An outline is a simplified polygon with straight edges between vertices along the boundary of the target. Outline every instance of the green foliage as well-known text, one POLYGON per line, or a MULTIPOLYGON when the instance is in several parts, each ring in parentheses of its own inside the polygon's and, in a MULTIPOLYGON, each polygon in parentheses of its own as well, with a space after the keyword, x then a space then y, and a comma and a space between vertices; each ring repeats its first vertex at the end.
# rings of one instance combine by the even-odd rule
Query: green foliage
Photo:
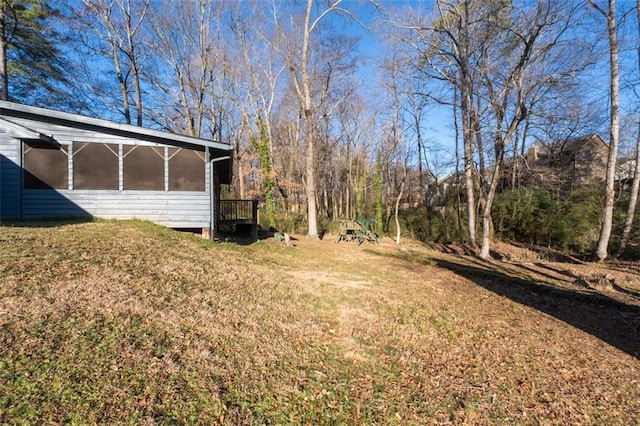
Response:
POLYGON ((580 189, 572 193, 566 200, 561 203, 562 207, 558 216, 553 218, 556 223, 555 229, 557 237, 552 240, 550 245, 563 250, 569 250, 585 254, 593 251, 598 240, 600 224, 602 215, 603 197, 601 190, 595 189, 580 189))
POLYGON ((549 218, 557 216, 557 211, 559 204, 554 202, 548 192, 541 189, 523 188, 517 190, 507 191, 497 196, 493 207, 493 216, 496 232, 508 239, 524 241, 534 244, 546 243, 549 238, 550 230, 548 226, 549 218))
POLYGON ((467 222, 464 216, 465 212, 459 209, 457 197, 455 193, 451 191, 444 200, 444 204, 435 208, 429 208, 421 207, 402 212, 401 217, 401 226, 405 227, 410 236, 421 241, 431 241, 447 243, 455 241, 462 241, 467 234, 465 226, 467 222))
POLYGON ((572 251, 583 254, 592 251, 597 240, 602 206, 602 195, 599 190, 590 188, 576 190, 565 199, 558 199, 546 190, 534 188, 522 188, 514 190, 510 190, 498 195, 494 204, 493 215, 495 230, 500 237, 511 240, 533 244, 547 245, 565 251, 572 251))
MULTIPOLYGON (((544 189, 523 187, 518 189, 506 191, 496 196, 492 212, 496 236, 502 239, 537 245, 542 245, 579 254, 587 254, 593 250, 597 242, 603 202, 602 193, 599 188, 584 188, 575 191, 563 199, 544 189)), ((449 242, 464 240, 466 219, 464 210, 458 210, 456 197, 452 195, 437 209, 420 208, 401 211, 400 220, 402 230, 410 236, 421 241, 449 242), (458 214, 462 215, 459 222, 458 214)), ((614 221, 621 223, 624 218, 619 214, 614 221)), ((618 207, 617 212, 623 211, 618 207)))
POLYGON ((276 220, 279 225, 278 229, 284 232, 290 233, 302 233, 306 232, 307 228, 307 220, 305 214, 295 213, 289 213, 282 211, 278 211, 276 216, 276 220))
POLYGON ((411 237, 421 241, 428 241, 432 239, 431 219, 424 208, 418 208, 420 209, 415 209, 405 212, 400 216, 401 228, 405 227, 411 237))
POLYGON ((265 208, 269 228, 276 229, 276 218, 274 192, 275 184, 271 164, 271 159, 269 145, 269 139, 267 135, 264 123, 261 117, 258 117, 257 123, 259 135, 257 138, 253 135, 251 137, 251 144, 258 154, 261 162, 261 167, 263 178, 263 186, 265 197, 265 208))
POLYGON ((53 20, 57 13, 46 0, 18 0, 13 2, 5 1, 0 2, 0 14, 4 25, 2 37, 7 41, 7 49, 6 53, 9 94, 10 99, 42 106, 52 106, 64 96, 59 87, 67 83, 66 63, 63 53, 59 47, 62 43, 63 36, 55 30, 53 20))

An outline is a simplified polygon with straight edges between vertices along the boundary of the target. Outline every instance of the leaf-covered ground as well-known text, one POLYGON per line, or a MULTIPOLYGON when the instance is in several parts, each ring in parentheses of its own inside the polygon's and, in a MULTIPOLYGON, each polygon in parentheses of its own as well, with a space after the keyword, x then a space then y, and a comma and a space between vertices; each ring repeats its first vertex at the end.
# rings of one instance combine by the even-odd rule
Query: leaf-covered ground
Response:
POLYGON ((388 240, 379 245, 296 239, 294 247, 284 247, 272 239, 248 245, 213 243, 141 222, 95 222, 0 228, 0 424, 118 423, 153 424, 512 424, 623 425, 640 424, 640 276, 634 264, 599 266, 549 262, 523 250, 510 252, 499 262, 481 262, 465 255, 431 250, 415 243, 397 247, 388 240))

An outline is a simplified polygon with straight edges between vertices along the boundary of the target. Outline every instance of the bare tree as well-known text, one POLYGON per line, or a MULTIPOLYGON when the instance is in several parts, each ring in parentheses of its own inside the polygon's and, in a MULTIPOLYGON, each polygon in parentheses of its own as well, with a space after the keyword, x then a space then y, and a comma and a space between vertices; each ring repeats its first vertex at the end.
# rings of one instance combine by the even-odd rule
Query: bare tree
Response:
POLYGON ((398 194, 396 198, 394 214, 395 221, 396 231, 395 241, 396 245, 399 245, 401 241, 401 229, 399 219, 399 205, 404 193, 405 184, 407 172, 406 158, 402 165, 403 172, 399 189, 398 194))
POLYGON ((223 54, 226 44, 218 39, 220 10, 216 8, 218 4, 211 0, 192 1, 178 4, 169 0, 155 5, 152 16, 154 35, 151 47, 155 54, 155 66, 148 78, 157 90, 159 98, 155 100, 161 105, 165 105, 164 113, 157 113, 151 118, 163 127, 175 129, 183 128, 186 133, 192 136, 200 137, 208 124, 214 137, 219 125, 216 121, 218 113, 210 109, 214 101, 211 90, 222 75, 225 58, 223 54))
MULTIPOLYGON (((328 174, 332 175, 331 189, 335 205, 334 217, 347 217, 351 218, 358 214, 362 203, 356 202, 361 200, 363 193, 357 182, 362 182, 361 176, 367 169, 363 167, 369 154, 373 155, 372 150, 376 149, 379 136, 376 132, 379 113, 355 92, 338 105, 332 115, 331 127, 325 128, 334 132, 332 141, 326 150, 328 154, 333 154, 332 160, 324 162, 323 166, 328 174)), ((379 225, 383 224, 381 219, 379 225)))
POLYGON ((482 54, 486 51, 480 47, 474 49, 472 35, 475 31, 472 27, 473 0, 466 0, 455 3, 443 0, 436 1, 437 18, 430 24, 413 23, 409 28, 420 35, 423 41, 416 46, 421 50, 422 69, 433 78, 451 84, 459 95, 462 129, 464 171, 467 200, 468 242, 475 247, 477 243, 476 228, 476 195, 474 190, 477 173, 474 161, 476 142, 480 140, 479 119, 474 100, 474 93, 477 93, 476 86, 478 81, 477 72, 473 65, 482 59, 474 57, 482 54))
POLYGON ((132 97, 136 115, 136 124, 140 126, 143 120, 143 108, 141 70, 144 55, 141 51, 140 31, 145 21, 152 0, 82 0, 79 7, 69 6, 73 16, 71 23, 77 30, 76 35, 82 39, 83 45, 91 51, 110 59, 115 71, 119 89, 124 119, 127 124, 132 124, 132 110, 131 105, 132 97))
MULTIPOLYGON (((401 232, 399 217, 401 202, 406 193, 410 193, 410 180, 408 166, 409 158, 413 148, 409 146, 409 138, 406 133, 410 130, 417 141, 418 147, 419 190, 418 199, 423 196, 422 182, 421 153, 422 145, 420 117, 422 113, 422 107, 416 108, 416 103, 424 104, 424 97, 416 96, 416 86, 412 64, 413 59, 409 53, 404 51, 402 44, 393 39, 392 54, 382 61, 381 89, 383 89, 382 96, 387 101, 382 104, 384 112, 380 111, 384 121, 379 132, 383 136, 377 148, 379 153, 378 160, 387 171, 386 175, 387 197, 390 201, 395 198, 393 213, 396 234, 395 238, 396 244, 400 244, 401 232)), ((387 224, 391 217, 391 205, 387 205, 387 224)), ((420 82, 418 87, 422 87, 424 82, 420 82)))
POLYGON ((251 16, 247 16, 245 4, 232 19, 231 27, 241 48, 244 72, 249 84, 246 90, 246 103, 243 108, 246 126, 252 129, 257 122, 259 136, 251 138, 253 147, 260 157, 266 212, 270 227, 276 228, 275 199, 277 177, 274 168, 273 133, 272 116, 281 77, 287 66, 277 56, 267 40, 271 38, 273 29, 266 25, 265 16, 257 13, 257 7, 251 16), (249 114, 253 114, 253 119, 249 118, 249 114))
MULTIPOLYGON (((317 14, 314 14, 316 3, 312 0, 307 0, 302 27, 297 29, 293 22, 287 31, 297 31, 298 40, 294 40, 292 33, 287 36, 281 33, 281 41, 287 40, 291 44, 287 46, 276 46, 284 56, 287 63, 290 79, 297 95, 304 119, 304 126, 306 149, 305 173, 306 177, 305 185, 307 201, 308 221, 308 230, 307 237, 311 239, 319 239, 317 219, 317 187, 316 142, 318 138, 315 130, 317 109, 321 101, 325 99, 329 92, 331 80, 332 64, 329 63, 324 75, 326 83, 320 86, 319 91, 313 72, 318 64, 310 63, 317 45, 312 42, 313 35, 320 31, 320 24, 328 16, 338 13, 350 15, 348 11, 341 7, 343 0, 331 0, 326 8, 320 9, 317 14)), ((285 27, 280 27, 281 31, 285 31, 285 27)))
POLYGON ((600 235, 596 250, 593 255, 593 259, 597 261, 602 261, 606 259, 608 254, 607 252, 612 228, 614 203, 615 199, 615 177, 617 157, 619 133, 619 71, 618 48, 616 21, 616 5, 615 0, 608 0, 608 8, 605 9, 597 4, 594 0, 589 0, 591 6, 606 18, 609 44, 610 74, 610 132, 609 151, 607 163, 605 189, 605 197, 600 235))
POLYGON ((514 141, 520 125, 529 113, 526 101, 538 86, 549 84, 549 79, 538 71, 544 66, 568 28, 574 9, 561 7, 547 0, 540 0, 532 5, 514 5, 508 2, 486 0, 481 2, 468 1, 453 3, 442 0, 437 2, 438 18, 433 25, 431 43, 424 57, 437 77, 453 85, 459 95, 464 153, 469 242, 475 245, 475 189, 479 191, 482 214, 482 244, 479 254, 480 258, 487 258, 493 229, 491 211, 498 186, 502 179, 505 151, 514 141), (486 166, 485 137, 493 142, 493 163, 490 168, 486 166), (475 158, 480 166, 476 173, 474 164, 475 158))
MULTIPOLYGON (((624 251, 629 241, 635 215, 638 197, 638 192, 640 188, 640 122, 639 120, 637 130, 635 150, 635 164, 629 202, 626 214, 625 222, 623 228, 617 253, 619 257, 624 251)), ((640 73, 640 0, 637 0, 636 5, 636 20, 639 36, 637 40, 636 52, 638 65, 638 70, 640 73)))
POLYGON ((481 72, 483 77, 482 84, 488 96, 489 102, 493 111, 495 162, 483 209, 482 245, 479 257, 488 259, 492 229, 491 211, 499 182, 502 176, 505 151, 516 133, 521 122, 526 118, 527 112, 525 100, 529 94, 540 82, 531 79, 532 75, 527 73, 537 61, 544 60, 549 52, 554 46, 557 39, 567 27, 560 15, 561 11, 548 1, 538 1, 537 6, 530 13, 521 9, 519 17, 507 33, 516 37, 517 43, 507 40, 497 46, 495 59, 504 57, 508 65, 501 64, 501 69, 484 68, 481 72), (545 35, 551 35, 550 40, 544 41, 545 35), (553 27, 561 21, 559 29, 553 27))
POLYGON ((287 56, 290 74, 301 103, 304 114, 307 149, 306 172, 306 191, 308 207, 308 239, 318 239, 316 195, 316 177, 314 143, 314 112, 311 89, 312 91, 309 69, 309 55, 311 34, 321 20, 331 11, 332 7, 325 11, 312 22, 313 0, 308 0, 304 21, 304 25, 300 55, 292 56, 287 56))

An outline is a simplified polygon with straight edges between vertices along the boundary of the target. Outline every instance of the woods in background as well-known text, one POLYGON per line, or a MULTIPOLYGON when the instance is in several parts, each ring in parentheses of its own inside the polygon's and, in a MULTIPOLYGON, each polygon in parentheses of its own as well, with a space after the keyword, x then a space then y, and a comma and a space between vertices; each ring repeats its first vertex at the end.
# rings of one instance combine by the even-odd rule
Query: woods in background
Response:
POLYGON ((589 254, 602 261, 610 253, 632 253, 639 243, 634 217, 638 186, 638 85, 640 46, 637 4, 600 0, 569 1, 439 0, 407 3, 333 0, 293 2, 289 1, 145 0, 8 0, 0 2, 1 98, 231 143, 236 147, 234 182, 227 195, 234 198, 259 198, 263 207, 263 225, 317 239, 339 218, 375 217, 379 231, 400 238, 401 232, 426 241, 458 241, 472 246, 481 258, 489 258, 492 239, 497 236, 589 254), (602 135, 602 151, 570 150, 573 141, 595 134, 602 135), (566 169, 585 167, 602 178, 588 183, 567 182, 566 169), (531 153, 544 153, 545 162, 532 158, 531 153), (571 209, 589 213, 572 219, 571 209))

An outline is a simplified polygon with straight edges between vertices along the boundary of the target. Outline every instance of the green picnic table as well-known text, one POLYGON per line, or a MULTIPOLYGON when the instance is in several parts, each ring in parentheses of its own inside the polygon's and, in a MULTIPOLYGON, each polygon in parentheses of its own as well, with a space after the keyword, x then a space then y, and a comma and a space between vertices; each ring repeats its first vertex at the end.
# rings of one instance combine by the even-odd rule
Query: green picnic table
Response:
POLYGON ((358 241, 358 245, 362 244, 365 240, 374 243, 379 244, 379 239, 375 227, 376 221, 373 219, 357 218, 352 220, 340 220, 339 222, 340 226, 338 236, 336 242, 344 241, 348 242, 353 241, 358 241))

